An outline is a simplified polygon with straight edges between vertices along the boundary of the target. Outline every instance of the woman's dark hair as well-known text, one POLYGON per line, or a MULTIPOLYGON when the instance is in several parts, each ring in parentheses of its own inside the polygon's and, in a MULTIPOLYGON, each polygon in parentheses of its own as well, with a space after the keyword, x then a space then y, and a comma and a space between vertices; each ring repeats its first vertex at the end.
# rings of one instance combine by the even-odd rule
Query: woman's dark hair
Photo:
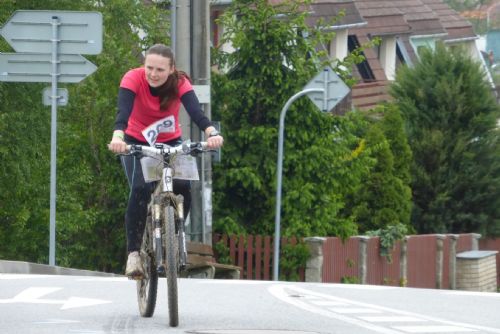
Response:
POLYGON ((170 75, 165 83, 158 88, 159 97, 160 101, 160 110, 166 110, 172 101, 176 99, 178 95, 178 83, 180 79, 184 78, 190 80, 189 76, 184 71, 178 71, 175 67, 175 60, 173 52, 170 48, 163 44, 155 44, 147 50, 145 55, 146 57, 151 54, 156 54, 168 58, 170 61, 170 65, 174 67, 174 72, 170 75))

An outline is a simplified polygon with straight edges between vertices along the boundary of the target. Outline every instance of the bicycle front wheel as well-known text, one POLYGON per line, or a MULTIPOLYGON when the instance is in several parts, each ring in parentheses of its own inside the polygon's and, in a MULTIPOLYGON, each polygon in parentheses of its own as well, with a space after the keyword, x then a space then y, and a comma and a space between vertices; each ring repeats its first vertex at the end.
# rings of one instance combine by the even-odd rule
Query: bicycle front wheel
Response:
POLYGON ((154 312, 156 304, 157 293, 158 275, 154 258, 153 244, 152 225, 151 216, 147 217, 146 225, 143 236, 143 239, 140 251, 141 260, 144 271, 144 277, 140 280, 137 281, 137 293, 139 309, 141 316, 146 317, 151 317, 154 312))
POLYGON ((178 247, 175 226, 175 221, 174 208, 168 205, 165 209, 164 221, 165 225, 165 232, 166 236, 165 241, 166 242, 165 249, 165 259, 167 283, 168 306, 170 325, 172 327, 177 327, 179 322, 178 311, 178 288, 177 284, 178 262, 178 247))

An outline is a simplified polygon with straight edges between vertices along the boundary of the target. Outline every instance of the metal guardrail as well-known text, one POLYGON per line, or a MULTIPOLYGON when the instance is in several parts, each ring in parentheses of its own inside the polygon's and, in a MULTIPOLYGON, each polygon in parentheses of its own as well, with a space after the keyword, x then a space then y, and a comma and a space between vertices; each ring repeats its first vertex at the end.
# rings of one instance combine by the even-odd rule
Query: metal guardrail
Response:
POLYGON ((120 277, 123 275, 117 275, 117 274, 78 269, 61 267, 27 262, 16 261, 0 260, 0 274, 27 274, 50 275, 64 275, 87 276, 115 276, 120 277))

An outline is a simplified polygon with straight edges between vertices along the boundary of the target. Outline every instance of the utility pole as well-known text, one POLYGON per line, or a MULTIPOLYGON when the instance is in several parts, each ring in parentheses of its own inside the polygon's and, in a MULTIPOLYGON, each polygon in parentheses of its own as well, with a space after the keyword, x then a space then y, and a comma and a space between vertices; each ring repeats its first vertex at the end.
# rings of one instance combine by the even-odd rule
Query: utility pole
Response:
MULTIPOLYGON (((194 85, 210 85, 210 2, 197 0, 172 0, 173 20, 172 35, 173 47, 175 51, 176 63, 177 68, 186 72, 191 76, 194 85)), ((211 157, 207 153, 198 158, 200 173, 200 182, 192 181, 192 200, 188 223, 186 230, 190 240, 211 244, 212 203, 211 198, 212 190, 211 157)), ((194 141, 206 140, 198 127, 192 123, 186 112, 182 107, 180 115, 180 121, 183 133, 183 139, 190 139, 194 141)), ((203 103, 203 108, 205 115, 210 118, 210 103, 203 103)))
MULTIPOLYGON (((191 64, 192 72, 192 78, 195 85, 210 85, 210 5, 209 1, 200 1, 192 0, 192 13, 193 23, 191 64)), ((203 154, 198 159, 198 164, 200 167, 200 182, 193 182, 192 187, 192 206, 191 210, 192 220, 192 230, 199 236, 198 240, 206 244, 211 244, 212 228, 212 181, 211 158, 209 154, 203 154)), ((204 135, 197 126, 191 125, 191 137, 194 140, 205 140, 204 135)), ((202 104, 205 115, 209 118, 211 118, 210 102, 202 104)))

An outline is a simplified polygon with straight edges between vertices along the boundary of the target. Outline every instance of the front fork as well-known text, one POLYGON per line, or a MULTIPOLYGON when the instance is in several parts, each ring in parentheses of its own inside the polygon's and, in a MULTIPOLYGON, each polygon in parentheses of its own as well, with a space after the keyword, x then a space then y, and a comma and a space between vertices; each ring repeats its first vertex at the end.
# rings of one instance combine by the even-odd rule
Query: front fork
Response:
POLYGON ((157 271, 160 273, 164 272, 163 259, 162 233, 161 211, 161 207, 159 203, 158 204, 155 197, 152 210, 153 222, 154 248, 157 266, 157 271))
POLYGON ((180 270, 185 269, 187 262, 187 254, 186 243, 185 230, 184 207, 184 199, 182 195, 177 195, 177 207, 178 229, 178 242, 179 256, 179 260, 180 270))
MULTIPOLYGON (((161 206, 155 198, 152 209, 152 217, 154 240, 154 250, 157 263, 157 270, 160 274, 164 272, 163 257, 162 230, 161 211, 161 206)), ((183 202, 183 196, 178 194, 176 199, 177 205, 177 216, 178 238, 179 260, 179 264, 181 269, 185 268, 187 264, 187 253, 185 229, 185 224, 183 202)))

